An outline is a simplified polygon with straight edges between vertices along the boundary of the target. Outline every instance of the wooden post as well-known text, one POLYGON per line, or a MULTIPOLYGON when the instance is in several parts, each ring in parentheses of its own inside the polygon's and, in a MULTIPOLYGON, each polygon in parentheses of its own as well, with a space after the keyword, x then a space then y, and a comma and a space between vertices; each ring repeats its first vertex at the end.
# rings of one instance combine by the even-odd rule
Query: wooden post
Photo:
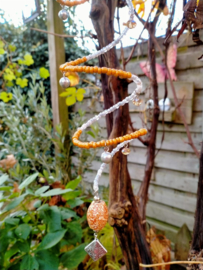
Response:
MULTIPOLYGON (((65 131, 68 132, 68 111, 67 106, 65 103, 65 99, 60 97, 60 93, 64 91, 59 85, 59 81, 62 76, 61 72, 59 70, 59 65, 64 63, 65 61, 64 39, 53 35, 48 35, 49 56, 50 68, 51 92, 52 105, 53 115, 53 120, 54 128, 57 124, 62 123, 63 130, 67 130, 65 131)), ((48 0, 47 13, 47 26, 49 32, 63 34, 63 21, 58 17, 58 13, 61 8, 60 4, 53 0, 48 0)))

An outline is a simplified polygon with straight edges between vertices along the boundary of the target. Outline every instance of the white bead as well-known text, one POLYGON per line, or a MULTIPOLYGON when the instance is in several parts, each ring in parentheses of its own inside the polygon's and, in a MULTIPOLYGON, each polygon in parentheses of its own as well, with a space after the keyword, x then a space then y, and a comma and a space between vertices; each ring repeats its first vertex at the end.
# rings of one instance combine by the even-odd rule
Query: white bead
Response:
POLYGON ((66 9, 63 9, 59 11, 58 15, 60 19, 64 21, 67 20, 68 16, 69 18, 69 15, 66 9))
POLYGON ((101 161, 107 164, 111 162, 112 158, 111 153, 107 152, 103 152, 101 156, 101 161))
POLYGON ((59 81, 59 83, 62 88, 66 88, 70 87, 70 83, 71 84, 69 79, 66 77, 62 77, 59 81))

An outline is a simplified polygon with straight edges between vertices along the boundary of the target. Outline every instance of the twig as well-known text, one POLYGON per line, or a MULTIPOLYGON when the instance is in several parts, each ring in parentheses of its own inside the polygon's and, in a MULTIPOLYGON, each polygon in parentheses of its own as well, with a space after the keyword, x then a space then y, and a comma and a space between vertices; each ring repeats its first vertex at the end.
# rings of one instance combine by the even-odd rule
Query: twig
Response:
POLYGON ((48 31, 35 28, 29 28, 32 30, 48 34, 60 37, 61 38, 86 38, 89 36, 79 36, 71 35, 59 34, 51 32, 48 31))

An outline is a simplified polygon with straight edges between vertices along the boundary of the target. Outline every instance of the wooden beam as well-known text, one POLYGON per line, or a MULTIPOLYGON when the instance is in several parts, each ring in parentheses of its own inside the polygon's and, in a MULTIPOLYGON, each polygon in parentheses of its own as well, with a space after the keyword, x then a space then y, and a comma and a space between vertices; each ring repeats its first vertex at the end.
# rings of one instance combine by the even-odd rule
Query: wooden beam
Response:
MULTIPOLYGON (((63 76, 59 70, 59 65, 65 62, 65 58, 64 39, 53 35, 48 35, 49 55, 50 68, 51 92, 52 105, 53 115, 53 119, 54 127, 60 123, 62 123, 63 130, 68 131, 68 111, 67 106, 65 103, 65 99, 60 97, 60 93, 64 91, 59 84, 59 79, 63 76)), ((49 32, 61 34, 63 33, 63 21, 58 17, 58 13, 61 7, 55 0, 48 1, 47 14, 47 27, 49 32)))

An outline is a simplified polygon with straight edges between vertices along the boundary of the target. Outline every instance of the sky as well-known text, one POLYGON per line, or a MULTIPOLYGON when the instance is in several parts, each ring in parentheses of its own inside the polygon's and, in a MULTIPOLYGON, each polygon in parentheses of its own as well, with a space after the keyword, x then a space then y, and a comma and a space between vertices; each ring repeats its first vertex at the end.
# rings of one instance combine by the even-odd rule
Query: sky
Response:
MULTIPOLYGON (((22 11, 25 15, 29 14, 31 9, 34 9, 35 0, 0 0, 0 8, 5 11, 5 17, 13 22, 16 27, 17 27, 23 24, 22 15, 22 11)), ((76 9, 76 15, 81 21, 85 22, 84 24, 87 31, 94 33, 94 31, 89 15, 91 0, 85 4, 79 5, 76 9)), ((136 28, 130 30, 127 35, 122 41, 123 47, 129 46, 134 44, 140 33, 143 27, 141 23, 136 19, 137 24, 136 28)), ((158 23, 158 28, 157 32, 158 36, 165 35, 165 29, 169 16, 165 16, 161 15, 161 23, 158 23)), ((126 23, 128 19, 128 8, 126 7, 119 10, 121 30, 124 29, 123 23, 126 23)), ((178 0, 177 3, 174 25, 180 20, 182 19, 183 12, 182 11, 182 1, 178 0)), ((146 9, 144 19, 146 19, 150 10, 152 0, 147 0, 146 9)), ((95 44, 89 40, 88 40, 85 45, 87 47, 91 50, 95 50, 95 44)), ((141 38, 147 39, 148 37, 147 31, 144 32, 141 38)), ((117 21, 115 19, 115 30, 118 31, 117 21)), ((173 0, 168 0, 168 8, 173 0)), ((120 44, 116 45, 119 49, 120 44)), ((115 38, 119 35, 115 34, 115 38)), ((56 1, 54 0, 47 0, 50 1, 56 1)), ((80 45, 80 40, 79 43, 80 45)))

